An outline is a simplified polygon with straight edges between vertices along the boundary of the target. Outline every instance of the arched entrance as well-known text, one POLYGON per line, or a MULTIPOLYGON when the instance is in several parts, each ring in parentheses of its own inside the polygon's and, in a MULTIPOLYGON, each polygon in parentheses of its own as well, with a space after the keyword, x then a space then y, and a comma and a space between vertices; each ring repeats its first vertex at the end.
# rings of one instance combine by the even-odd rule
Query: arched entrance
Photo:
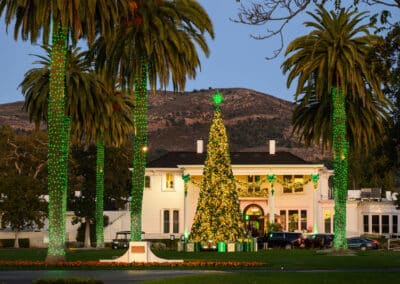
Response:
POLYGON ((246 232, 253 237, 257 237, 265 235, 264 234, 264 211, 259 205, 253 204, 247 206, 244 210, 244 214, 245 221, 244 219, 245 224, 246 232))

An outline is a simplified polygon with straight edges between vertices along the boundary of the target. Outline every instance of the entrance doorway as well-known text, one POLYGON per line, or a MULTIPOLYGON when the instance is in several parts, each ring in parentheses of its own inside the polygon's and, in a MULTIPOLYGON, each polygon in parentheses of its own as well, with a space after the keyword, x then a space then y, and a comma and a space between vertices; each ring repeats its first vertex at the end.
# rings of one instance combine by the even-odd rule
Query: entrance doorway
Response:
POLYGON ((263 236, 264 234, 264 213, 263 209, 259 206, 255 204, 251 204, 244 209, 245 226, 247 234, 253 236, 251 237, 256 237, 263 236))

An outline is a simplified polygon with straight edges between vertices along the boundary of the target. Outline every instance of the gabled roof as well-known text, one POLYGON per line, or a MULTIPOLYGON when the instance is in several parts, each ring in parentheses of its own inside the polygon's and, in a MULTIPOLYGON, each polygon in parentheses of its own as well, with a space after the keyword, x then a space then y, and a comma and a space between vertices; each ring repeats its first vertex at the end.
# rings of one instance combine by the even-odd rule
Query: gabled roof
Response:
MULTIPOLYGON (((231 160, 231 164, 234 165, 301 165, 312 164, 289 152, 277 152, 271 156, 268 152, 230 152, 231 160)), ((146 168, 174 168, 180 165, 203 165, 206 157, 206 153, 199 154, 195 152, 170 152, 148 163, 146 168)))

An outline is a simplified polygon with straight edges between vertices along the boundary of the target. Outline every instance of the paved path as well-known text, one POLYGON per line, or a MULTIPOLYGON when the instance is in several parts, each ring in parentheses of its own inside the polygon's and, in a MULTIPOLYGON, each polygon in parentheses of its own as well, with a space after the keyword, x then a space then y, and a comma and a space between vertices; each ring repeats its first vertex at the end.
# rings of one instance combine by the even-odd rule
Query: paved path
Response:
POLYGON ((318 273, 325 272, 400 272, 400 268, 394 268, 378 269, 348 269, 326 270, 242 270, 225 271, 203 270, 38 270, 30 271, 26 270, 4 271, 0 271, 0 284, 30 284, 33 280, 44 277, 49 278, 83 277, 86 277, 101 280, 106 284, 121 284, 142 283, 145 281, 173 277, 188 275, 201 274, 232 273, 230 272, 249 272, 253 273, 264 272, 276 273, 289 272, 318 273))
POLYGON ((33 271, 19 270, 13 271, 0 271, 0 283, 5 284, 31 284, 33 280, 44 277, 49 278, 83 277, 86 277, 101 280, 106 284, 122 284, 141 283, 149 280, 173 277, 196 274, 221 273, 225 273, 220 271, 194 270, 89 270, 35 270, 33 271))

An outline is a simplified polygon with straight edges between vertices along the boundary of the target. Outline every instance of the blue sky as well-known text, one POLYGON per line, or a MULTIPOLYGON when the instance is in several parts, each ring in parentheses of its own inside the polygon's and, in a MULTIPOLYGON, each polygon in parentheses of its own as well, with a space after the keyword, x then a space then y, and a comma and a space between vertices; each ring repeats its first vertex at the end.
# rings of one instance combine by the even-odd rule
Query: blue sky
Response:
MULTIPOLYGON (((293 93, 294 85, 289 91, 286 87, 286 79, 280 68, 284 58, 283 54, 271 61, 264 58, 272 55, 274 50, 279 47, 279 39, 275 38, 261 41, 250 38, 250 34, 262 33, 266 27, 253 27, 232 22, 228 19, 236 17, 240 4, 233 0, 198 0, 201 5, 206 9, 214 24, 215 40, 209 40, 210 55, 207 59, 201 54, 202 67, 195 80, 188 81, 185 91, 191 91, 195 89, 239 87, 248 88, 275 96, 289 101, 293 101, 293 93)), ((18 86, 27 70, 36 67, 31 63, 36 59, 29 54, 41 54, 41 49, 37 46, 32 46, 30 42, 14 41, 12 26, 10 27, 7 35, 5 31, 4 18, 0 19, 0 104, 24 100, 18 86)), ((302 22, 309 19, 305 14, 292 20, 286 29, 284 40, 286 44, 298 36, 307 33, 307 29, 302 26, 302 22)))

